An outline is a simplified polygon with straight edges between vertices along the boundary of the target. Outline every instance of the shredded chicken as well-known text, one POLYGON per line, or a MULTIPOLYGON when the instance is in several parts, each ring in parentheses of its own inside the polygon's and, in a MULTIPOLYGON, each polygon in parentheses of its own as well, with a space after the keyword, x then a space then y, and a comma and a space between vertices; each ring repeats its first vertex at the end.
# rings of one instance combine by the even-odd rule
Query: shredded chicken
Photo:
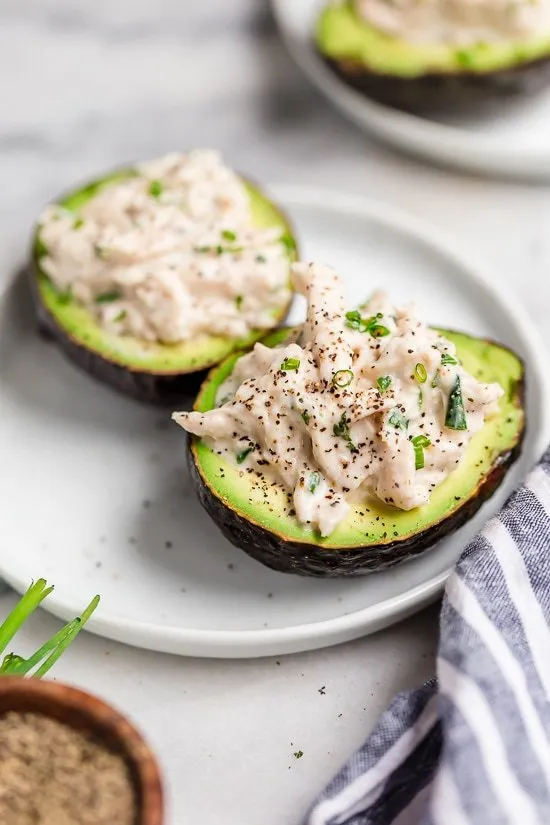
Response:
POLYGON ((184 155, 174 154, 141 165, 136 176, 110 183, 85 203, 77 215, 58 206, 48 207, 40 219, 40 238, 48 253, 41 259, 41 267, 60 291, 86 307, 110 333, 133 335, 141 340, 171 343, 188 340, 203 334, 241 338, 252 329, 269 329, 275 325, 274 315, 289 302, 289 262, 280 229, 254 227, 248 194, 240 178, 223 164, 217 153, 203 150, 184 155))
POLYGON ((402 38, 408 42, 472 45, 502 41, 513 41, 550 35, 550 0, 460 0, 372 0, 356 0, 356 7, 360 16, 367 22, 389 35, 402 38))
POLYGON ((417 319, 414 307, 394 308, 383 294, 377 294, 358 310, 346 312, 342 283, 336 272, 322 265, 299 263, 291 268, 296 290, 308 299, 307 319, 297 338, 274 349, 257 343, 253 351, 239 359, 231 376, 220 386, 217 409, 204 413, 195 412, 175 413, 174 418, 186 430, 205 439, 212 449, 247 468, 274 475, 293 496, 298 521, 315 525, 325 537, 346 517, 350 503, 375 498, 406 511, 426 503, 432 492, 460 463, 472 435, 482 427, 486 417, 498 412, 502 389, 498 384, 484 385, 466 372, 458 361, 454 345, 417 319))

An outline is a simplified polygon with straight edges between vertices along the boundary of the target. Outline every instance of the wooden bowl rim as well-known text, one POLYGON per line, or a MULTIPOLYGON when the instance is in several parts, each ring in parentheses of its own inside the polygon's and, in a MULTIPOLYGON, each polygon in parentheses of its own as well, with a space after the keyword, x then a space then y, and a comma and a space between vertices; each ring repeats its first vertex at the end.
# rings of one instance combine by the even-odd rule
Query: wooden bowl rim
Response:
POLYGON ((119 752, 129 766, 138 802, 136 825, 163 825, 163 800, 162 783, 157 759, 142 735, 124 715, 102 699, 79 688, 59 682, 8 676, 0 678, 0 717, 11 711, 36 713, 54 718, 74 729, 89 731, 106 740, 109 745, 119 752))

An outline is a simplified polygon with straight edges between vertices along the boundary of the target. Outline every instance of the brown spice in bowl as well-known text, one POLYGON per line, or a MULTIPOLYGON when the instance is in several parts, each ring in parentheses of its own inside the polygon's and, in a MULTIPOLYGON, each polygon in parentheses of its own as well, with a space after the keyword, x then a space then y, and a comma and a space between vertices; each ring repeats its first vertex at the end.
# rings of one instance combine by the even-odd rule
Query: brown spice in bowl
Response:
POLYGON ((90 734, 78 731, 44 715, 11 711, 0 719, 0 824, 5 825, 115 825, 133 825, 136 821, 136 800, 127 765, 121 756, 109 750, 90 734))

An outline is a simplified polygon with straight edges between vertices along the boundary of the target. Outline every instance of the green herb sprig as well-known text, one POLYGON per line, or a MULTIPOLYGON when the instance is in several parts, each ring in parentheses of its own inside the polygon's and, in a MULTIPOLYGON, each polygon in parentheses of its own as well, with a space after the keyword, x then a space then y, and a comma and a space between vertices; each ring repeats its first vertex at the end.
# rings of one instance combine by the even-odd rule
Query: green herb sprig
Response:
MULTIPOLYGON (((32 676, 39 679, 46 674, 60 657, 84 626, 99 604, 100 598, 97 594, 80 616, 69 622, 27 659, 13 652, 4 655, 0 668, 0 676, 32 676)), ((0 655, 4 653, 16 634, 27 620, 54 589, 44 578, 32 583, 15 607, 0 626, 0 655)))
POLYGON ((426 436, 421 434, 411 438, 411 442, 414 448, 415 462, 415 470, 423 469, 425 465, 424 449, 431 445, 431 440, 426 436))

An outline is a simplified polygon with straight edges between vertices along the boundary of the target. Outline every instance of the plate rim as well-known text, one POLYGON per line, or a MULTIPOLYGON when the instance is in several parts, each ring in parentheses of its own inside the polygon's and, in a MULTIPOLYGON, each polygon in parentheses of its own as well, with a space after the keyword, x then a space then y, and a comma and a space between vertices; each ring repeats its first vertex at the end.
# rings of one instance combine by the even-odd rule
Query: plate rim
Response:
MULTIPOLYGON (((130 620, 111 613, 93 616, 84 628, 92 634, 149 650, 188 656, 211 658, 250 658, 274 655, 283 655, 327 647, 368 635, 411 615, 437 599, 452 568, 450 567, 401 594, 372 605, 327 619, 283 627, 248 630, 218 630, 178 627, 130 620)), ((525 309, 506 288, 499 286, 496 274, 489 265, 474 258, 444 231, 391 205, 363 196, 332 189, 291 184, 267 184, 264 190, 271 193, 287 208, 308 207, 362 217, 421 243, 464 270, 471 282, 484 292, 487 300, 494 300, 511 318, 520 337, 530 368, 536 375, 543 417, 542 426, 534 438, 535 451, 541 454, 550 439, 550 375, 546 369, 546 348, 538 329, 531 322, 525 309)), ((83 606, 54 592, 42 606, 47 612, 66 620, 78 615, 83 606)), ((0 576, 19 593, 27 589, 28 582, 4 567, 4 560, 0 556, 0 576)), ((15 278, 10 278, 5 289, 0 290, 0 301, 7 293, 15 278)))
POLYGON ((312 49, 308 49, 301 40, 297 39, 288 24, 285 9, 286 0, 269 0, 272 13, 282 40, 294 61, 311 83, 325 95, 331 103, 364 130, 389 143, 409 155, 415 155, 429 161, 505 179, 518 178, 535 181, 547 181, 550 177, 550 149, 534 148, 513 150, 502 138, 494 138, 489 134, 475 135, 456 126, 450 126, 426 119, 412 113, 404 112, 371 100, 343 82, 325 66, 312 49))

